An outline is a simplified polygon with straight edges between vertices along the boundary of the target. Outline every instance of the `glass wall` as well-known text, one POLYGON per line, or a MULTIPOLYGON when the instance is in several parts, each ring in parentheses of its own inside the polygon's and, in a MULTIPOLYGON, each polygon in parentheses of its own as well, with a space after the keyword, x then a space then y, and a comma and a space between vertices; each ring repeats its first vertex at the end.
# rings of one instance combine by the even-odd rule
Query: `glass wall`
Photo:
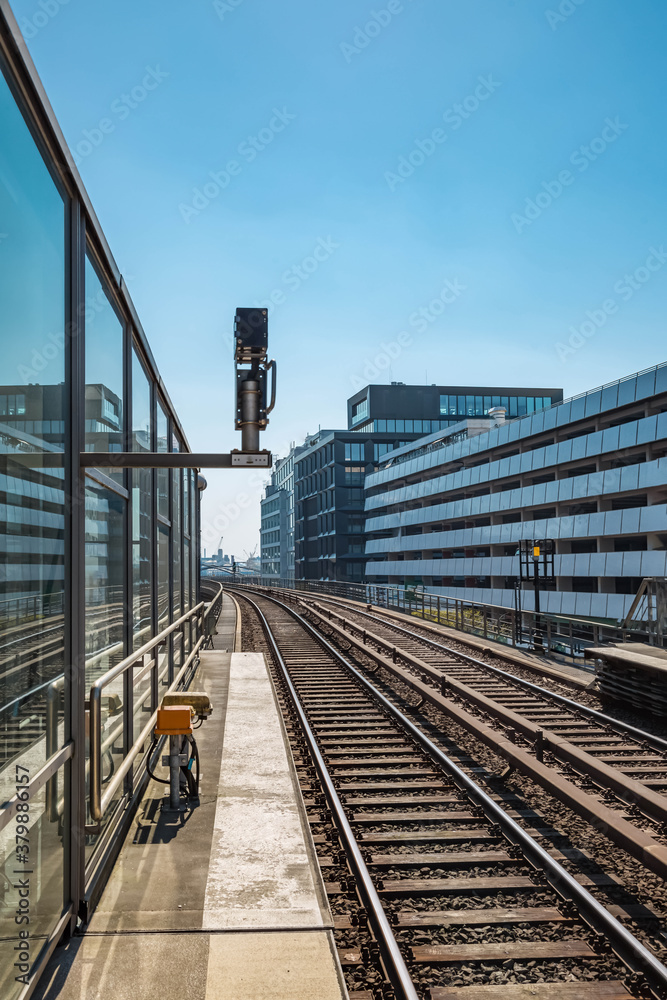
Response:
MULTIPOLYGON (((2 9, 0 13, 0 338, 3 366, 0 397, 0 997, 15 1000, 25 985, 15 979, 17 872, 30 871, 30 942, 23 972, 30 971, 56 930, 73 929, 75 916, 98 891, 98 847, 107 848, 121 814, 145 775, 140 755, 125 781, 113 783, 125 754, 152 715, 151 662, 139 662, 104 687, 102 702, 102 794, 108 793, 101 837, 91 822, 88 700, 91 686, 172 619, 193 607, 198 544, 195 534, 196 486, 193 470, 126 469, 105 456, 126 452, 171 451, 175 415, 158 390, 159 379, 141 330, 133 326, 134 309, 119 279, 76 178, 67 172, 64 148, 52 160, 47 153, 62 141, 39 104, 40 94, 2 9), (95 466, 80 468, 80 451, 104 453, 95 466), (54 769, 47 781, 34 779, 48 760, 54 769), (85 785, 85 800, 68 792, 85 785), (29 802, 17 820, 15 804, 29 802)), ((163 694, 170 675, 200 636, 189 629, 177 643, 168 642, 158 650, 158 695, 163 694)))
MULTIPOLYGON (((65 221, 67 204, 49 172, 20 113, 5 78, 0 73, 0 339, 3 369, 0 393, 0 802, 6 803, 15 795, 17 782, 26 783, 65 742, 67 702, 63 693, 65 550, 64 440, 65 370, 65 221), (48 734, 45 707, 48 693, 55 709, 48 734)), ((18 939, 15 921, 17 872, 30 871, 32 953, 37 952, 63 910, 67 895, 63 885, 63 840, 55 823, 48 821, 45 787, 32 797, 21 828, 0 816, 0 995, 8 1000, 18 994, 13 948, 18 939)), ((63 789, 62 768, 54 780, 63 789)))

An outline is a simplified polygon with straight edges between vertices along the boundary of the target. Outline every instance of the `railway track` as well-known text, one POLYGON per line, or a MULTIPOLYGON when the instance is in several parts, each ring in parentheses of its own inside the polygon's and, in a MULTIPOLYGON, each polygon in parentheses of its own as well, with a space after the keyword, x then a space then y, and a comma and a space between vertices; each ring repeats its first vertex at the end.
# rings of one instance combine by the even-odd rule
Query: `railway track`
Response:
POLYGON ((288 597, 341 648, 353 647, 357 655, 370 658, 500 754, 514 768, 531 777, 589 821, 603 827, 612 840, 665 879, 667 875, 667 795, 667 741, 626 724, 443 643, 425 626, 399 624, 390 618, 345 605, 341 612, 336 603, 288 597))
POLYGON ((424 998, 428 1000, 488 1000, 499 996, 548 1000, 625 1000, 629 997, 667 997, 667 969, 627 930, 623 921, 654 921, 652 910, 632 904, 624 887, 583 852, 558 849, 544 827, 527 831, 516 823, 522 804, 513 794, 490 795, 461 768, 472 763, 468 758, 451 759, 303 617, 274 599, 239 592, 248 644, 268 654, 287 721, 293 752, 336 924, 339 952, 352 998, 424 998))

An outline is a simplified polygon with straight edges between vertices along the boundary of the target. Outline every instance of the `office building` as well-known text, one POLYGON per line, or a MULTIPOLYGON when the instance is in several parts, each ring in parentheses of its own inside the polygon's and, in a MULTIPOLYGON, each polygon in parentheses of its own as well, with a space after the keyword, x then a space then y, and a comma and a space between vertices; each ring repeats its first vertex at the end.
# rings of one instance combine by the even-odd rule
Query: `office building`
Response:
MULTIPOLYGON (((536 412, 499 424, 492 419, 459 422, 445 434, 436 433, 387 454, 380 468, 366 478, 365 579, 370 583, 422 585, 428 592, 509 607, 513 605, 513 588, 519 572, 517 549, 522 538, 554 538, 556 587, 543 595, 542 609, 554 613, 615 620, 624 617, 643 578, 667 575, 667 365, 662 365, 536 412)), ((523 595, 524 607, 532 608, 533 596, 529 589, 523 595)))
POLYGON ((295 580, 295 510, 294 469, 295 458, 304 450, 304 446, 293 446, 285 458, 276 460, 270 482, 260 503, 261 511, 260 544, 261 576, 270 579, 295 580))
POLYGON ((462 413, 480 417, 495 406, 505 406, 511 412, 534 413, 562 398, 562 389, 534 389, 495 387, 418 386, 396 382, 389 385, 370 385, 347 400, 348 429, 321 431, 309 438, 295 466, 296 510, 296 578, 322 581, 362 582, 364 578, 364 482, 388 452, 422 437, 425 433, 442 431, 460 422, 462 413))

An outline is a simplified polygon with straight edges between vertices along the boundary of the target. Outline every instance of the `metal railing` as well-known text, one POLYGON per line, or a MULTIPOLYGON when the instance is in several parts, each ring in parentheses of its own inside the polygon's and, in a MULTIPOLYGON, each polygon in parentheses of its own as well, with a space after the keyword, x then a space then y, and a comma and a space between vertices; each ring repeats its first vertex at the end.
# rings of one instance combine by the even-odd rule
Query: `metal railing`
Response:
POLYGON ((414 589, 388 585, 289 580, 261 577, 245 577, 234 581, 234 586, 258 586, 272 589, 328 595, 387 608, 516 648, 536 647, 544 652, 569 659, 583 669, 591 669, 584 662, 584 650, 589 647, 627 641, 657 642, 649 633, 648 624, 636 623, 631 632, 621 626, 598 621, 524 610, 435 595, 414 589))
MULTIPOLYGON (((160 670, 158 650, 178 638, 184 641, 186 632, 196 626, 196 640, 168 688, 168 693, 178 688, 195 662, 206 635, 211 630, 210 619, 219 616, 222 600, 222 585, 218 584, 216 592, 210 602, 202 601, 139 648, 95 680, 90 689, 89 712, 90 757, 86 764, 89 786, 90 813, 94 823, 86 826, 86 833, 101 833, 101 822, 110 803, 123 783, 156 723, 160 683, 168 669, 168 663, 160 670), (103 794, 102 757, 124 733, 126 720, 133 720, 136 710, 150 700, 150 717, 125 753, 122 763, 107 781, 103 794), (124 675, 139 664, 141 671, 126 688, 129 703, 124 705, 117 722, 107 732, 102 731, 102 692, 111 682, 124 675), (134 699, 134 685, 145 679, 150 674, 150 685, 138 698, 134 699)), ((59 724, 66 676, 62 673, 48 683, 46 695, 46 763, 40 772, 41 785, 46 784, 45 812, 51 822, 59 821, 64 801, 59 794, 57 767, 52 765, 58 760, 58 766, 73 753, 72 741, 59 750, 59 724)), ((85 666, 89 668, 112 653, 122 652, 122 644, 117 643, 87 658, 85 666)))
MULTIPOLYGON (((90 766, 89 793, 90 813, 94 824, 86 827, 87 832, 98 833, 106 810, 124 781, 155 725, 158 705, 158 655, 149 655, 166 644, 170 637, 176 633, 183 635, 192 622, 196 624, 199 635, 187 657, 169 686, 168 692, 175 690, 180 684, 199 652, 205 638, 205 622, 209 614, 213 613, 213 607, 221 601, 222 589, 220 585, 216 596, 209 605, 202 601, 96 680, 90 688, 89 710, 90 726, 90 766), (149 671, 151 680, 149 692, 145 693, 143 702, 150 691, 152 712, 148 720, 125 754, 123 761, 102 792, 102 757, 104 749, 102 738, 102 692, 110 683, 123 675, 139 663, 143 666, 142 677, 149 671)), ((133 703, 125 709, 132 719, 135 707, 133 703)), ((123 728, 121 723, 113 741, 118 738, 123 728)), ((108 734, 107 745, 112 735, 108 734)))

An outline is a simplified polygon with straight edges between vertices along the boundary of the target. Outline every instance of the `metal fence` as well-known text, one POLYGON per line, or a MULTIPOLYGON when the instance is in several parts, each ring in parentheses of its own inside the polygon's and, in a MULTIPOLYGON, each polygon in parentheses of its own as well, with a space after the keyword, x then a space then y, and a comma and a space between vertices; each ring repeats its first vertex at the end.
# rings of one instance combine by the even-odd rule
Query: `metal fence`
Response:
POLYGON ((566 658, 586 669, 591 669, 584 662, 584 649, 607 644, 632 641, 664 646, 664 637, 652 634, 647 623, 634 622, 631 629, 608 623, 543 613, 538 615, 534 612, 434 595, 409 588, 384 585, 292 580, 258 577, 246 577, 232 581, 229 576, 209 571, 208 575, 238 586, 251 586, 333 596, 393 610, 517 648, 528 648, 566 658))

